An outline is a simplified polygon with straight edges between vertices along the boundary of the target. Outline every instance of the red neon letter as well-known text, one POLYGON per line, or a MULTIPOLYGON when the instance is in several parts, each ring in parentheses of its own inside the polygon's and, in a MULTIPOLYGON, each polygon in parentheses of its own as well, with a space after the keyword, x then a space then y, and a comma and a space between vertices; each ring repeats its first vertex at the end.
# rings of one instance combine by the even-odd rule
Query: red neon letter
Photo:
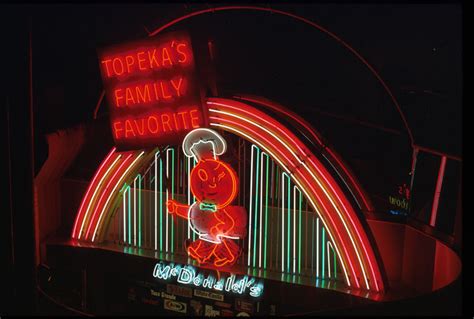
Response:
POLYGON ((143 118, 138 120, 140 123, 141 121, 141 129, 140 131, 140 127, 137 122, 137 119, 134 119, 135 126, 137 130, 139 135, 143 136, 144 134, 144 119, 143 118))
POLYGON ((199 116, 200 115, 196 114, 196 116, 193 116, 193 112, 194 113, 198 113, 198 110, 194 109, 189 112, 191 119, 191 123, 193 128, 195 128, 199 127, 199 123, 200 121, 199 116))
POLYGON ((132 125, 130 121, 131 120, 125 120, 125 138, 129 137, 129 135, 130 131, 132 136, 133 135, 135 138, 135 131, 134 133, 132 125))
POLYGON ((165 61, 168 61, 170 66, 174 65, 173 64, 172 60, 171 59, 168 51, 166 47, 162 49, 162 63, 163 67, 165 65, 165 61), (166 54, 166 58, 165 56, 166 54))
POLYGON ((115 75, 122 75, 124 72, 124 68, 122 60, 119 58, 114 58, 112 64, 115 75), (117 63, 116 64, 117 60, 119 62, 120 68, 121 71, 119 73, 116 67, 117 63))
POLYGON ((155 96, 155 100, 158 101, 160 100, 157 86, 157 83, 156 82, 154 83, 153 84, 155 96))
POLYGON ((156 116, 149 116, 148 121, 148 128, 151 133, 154 134, 158 133, 159 129, 159 127, 158 120, 156 116), (156 129, 153 130, 151 124, 153 121, 156 128, 156 129))
POLYGON ((169 95, 165 95, 165 90, 163 85, 163 81, 160 81, 160 84, 162 93, 162 97, 165 99, 169 99, 173 96, 169 95))
POLYGON ((168 126, 169 130, 172 131, 172 128, 169 123, 170 121, 170 116, 168 114, 164 113, 161 116, 162 124, 163 128, 163 132, 166 132, 165 125, 168 126), (165 117, 167 118, 166 122, 164 118, 165 117))
POLYGON ((119 107, 121 106, 119 101, 122 100, 123 100, 123 94, 122 89, 116 89, 114 92, 115 100, 115 104, 118 108, 119 107), (120 96, 119 94, 120 92, 120 96))
POLYGON ((125 90, 126 101, 126 105, 129 105, 129 100, 134 104, 136 103, 133 96, 132 91, 128 86, 125 90))
POLYGON ((145 84, 143 89, 143 93, 140 89, 140 86, 136 86, 136 89, 137 103, 140 103, 140 99, 141 99, 143 103, 149 102, 151 101, 149 89, 149 85, 147 84, 145 84))
POLYGON ((131 69, 130 68, 135 62, 135 60, 133 56, 129 55, 128 54, 125 58, 128 73, 131 73, 131 69))
POLYGON ((142 62, 145 62, 145 58, 141 58, 140 54, 141 55, 143 55, 146 53, 143 51, 137 53, 138 65, 139 69, 143 71, 144 70, 146 70, 146 67, 142 66, 142 62))
POLYGON ((180 91, 181 86, 183 79, 184 78, 180 77, 179 80, 178 84, 176 85, 172 79, 171 82, 171 83, 174 88, 176 91, 178 97, 181 96, 180 91))
POLYGON ((153 63, 155 63, 157 69, 159 66, 159 65, 156 58, 156 49, 153 49, 153 53, 151 55, 149 50, 148 52, 148 55, 150 63, 150 68, 154 68, 153 63))
POLYGON ((186 44, 182 43, 177 45, 177 52, 183 56, 183 59, 178 59, 178 62, 183 63, 187 61, 187 57, 186 53, 179 50, 181 45, 181 47, 186 47, 186 44))
POLYGON ((101 63, 105 64, 106 71, 107 75, 108 78, 109 76, 110 78, 111 74, 109 67, 109 62, 113 61, 110 59, 108 59, 101 62, 101 63))
POLYGON ((185 115, 188 112, 178 112, 178 115, 181 115, 183 121, 184 129, 188 129, 188 127, 185 115))
POLYGON ((118 121, 117 121, 113 123, 114 132, 116 140, 117 139, 121 138, 119 136, 119 132, 122 132, 123 130, 122 126, 122 122, 118 121))

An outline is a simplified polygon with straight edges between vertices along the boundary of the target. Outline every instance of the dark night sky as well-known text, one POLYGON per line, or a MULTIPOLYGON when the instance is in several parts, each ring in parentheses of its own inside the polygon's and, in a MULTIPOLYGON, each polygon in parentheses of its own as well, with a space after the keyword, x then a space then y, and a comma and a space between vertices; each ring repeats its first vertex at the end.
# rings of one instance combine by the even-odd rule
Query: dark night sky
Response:
MULTIPOLYGON (((313 113, 311 108, 356 118, 404 131, 402 123, 387 95, 368 70, 345 49, 325 34, 290 18, 263 12, 236 11, 202 15, 180 23, 178 27, 199 29, 215 41, 219 57, 220 87, 229 91, 254 93, 274 99, 306 113, 313 113)), ((339 36, 361 53, 379 72, 395 94, 408 118, 417 143, 460 154, 461 138, 462 58, 461 7, 456 5, 331 5, 273 6, 301 15, 318 23, 339 36)), ((33 21, 35 89, 38 126, 47 131, 70 125, 90 117, 102 88, 95 49, 108 45, 146 37, 144 26, 151 29, 177 15, 206 5, 183 6, 185 5, 118 5, 89 6, 64 5, 35 7, 33 21), (58 115, 51 118, 51 111, 58 115)))
MULTIPOLYGON (((405 174, 410 164, 406 152, 398 149, 400 145, 409 146, 403 123, 388 95, 367 68, 346 49, 325 34, 303 23, 290 18, 266 12, 240 11, 230 11, 203 15, 189 19, 170 29, 184 28, 214 40, 217 51, 218 88, 224 93, 249 93, 267 97, 289 107, 310 121, 344 156, 355 160, 371 158, 381 163, 380 172, 385 172, 396 166, 399 174, 405 174), (399 135, 356 125, 351 122, 337 119, 327 113, 372 123, 403 133, 399 135)), ((401 105, 418 144, 457 155, 461 155, 462 51, 462 7, 458 4, 306 4, 302 5, 271 5, 272 8, 284 10, 300 15, 319 24, 337 35, 357 50, 379 73, 392 90, 401 105)), ((114 44, 147 37, 145 27, 151 30, 183 14, 210 7, 206 5, 121 4, 117 5, 47 5, 22 7, 32 12, 35 127, 39 135, 90 121, 102 88, 97 57, 97 49, 114 44)), ((99 113, 104 114, 107 110, 104 103, 99 113)))

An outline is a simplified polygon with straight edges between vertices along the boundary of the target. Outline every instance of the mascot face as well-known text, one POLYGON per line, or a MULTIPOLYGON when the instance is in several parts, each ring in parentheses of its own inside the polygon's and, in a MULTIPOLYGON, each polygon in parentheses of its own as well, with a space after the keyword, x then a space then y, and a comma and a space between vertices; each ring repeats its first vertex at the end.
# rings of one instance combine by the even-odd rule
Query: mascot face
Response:
POLYGON ((198 201, 210 203, 217 205, 217 208, 221 208, 227 206, 233 201, 237 194, 238 186, 238 179, 235 171, 226 163, 212 158, 210 159, 204 159, 198 162, 191 172, 190 180, 191 182, 191 191, 198 201))

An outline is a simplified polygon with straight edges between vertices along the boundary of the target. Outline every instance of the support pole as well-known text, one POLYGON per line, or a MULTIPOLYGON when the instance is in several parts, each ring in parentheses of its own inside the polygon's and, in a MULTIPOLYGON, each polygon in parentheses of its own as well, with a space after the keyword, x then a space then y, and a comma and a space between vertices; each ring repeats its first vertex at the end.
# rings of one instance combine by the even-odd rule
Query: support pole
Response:
POLYGON ((435 192, 434 197, 432 209, 430 221, 430 226, 435 227, 439 202, 439 199, 441 191, 446 163, 446 156, 441 157, 441 162, 439 170, 437 183, 435 192))

